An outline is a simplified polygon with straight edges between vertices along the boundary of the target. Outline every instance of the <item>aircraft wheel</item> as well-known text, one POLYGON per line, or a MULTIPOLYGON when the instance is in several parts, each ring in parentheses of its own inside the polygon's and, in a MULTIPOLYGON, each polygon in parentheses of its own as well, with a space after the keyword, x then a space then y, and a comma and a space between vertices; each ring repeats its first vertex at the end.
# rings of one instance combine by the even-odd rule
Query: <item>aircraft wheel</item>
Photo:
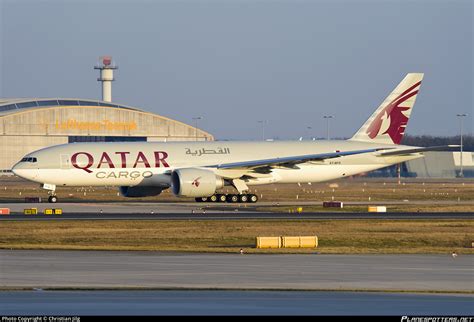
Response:
POLYGON ((238 195, 234 194, 230 194, 228 195, 227 196, 227 202, 234 203, 238 202, 239 200, 239 199, 238 195))
POLYGON ((249 197, 250 204, 251 203, 256 203, 258 200, 258 196, 254 194, 250 194, 249 197))
POLYGON ((249 196, 246 194, 242 194, 240 195, 239 196, 239 202, 245 203, 249 202, 249 196))
POLYGON ((207 202, 209 198, 207 197, 199 197, 195 198, 196 202, 207 202))
POLYGON ((218 194, 217 197, 217 201, 220 202, 226 202, 227 198, 228 197, 224 194, 218 194))
POLYGON ((55 196, 49 196, 48 201, 50 203, 56 203, 58 200, 59 199, 55 196))
POLYGON ((209 201, 212 202, 217 202, 218 200, 218 199, 217 195, 213 195, 209 197, 209 201))

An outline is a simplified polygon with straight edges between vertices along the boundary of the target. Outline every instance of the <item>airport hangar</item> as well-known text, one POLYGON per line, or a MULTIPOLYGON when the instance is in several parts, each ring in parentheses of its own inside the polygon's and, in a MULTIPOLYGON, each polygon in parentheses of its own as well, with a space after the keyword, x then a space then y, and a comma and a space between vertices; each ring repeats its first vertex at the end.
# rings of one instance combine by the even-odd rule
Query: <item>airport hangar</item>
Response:
POLYGON ((10 174, 12 166, 25 155, 39 149, 54 145, 77 142, 129 142, 146 141, 151 142, 164 141, 211 141, 215 139, 211 134, 190 125, 132 107, 105 101, 95 100, 63 98, 51 98, 33 99, 0 99, 0 174, 10 174))

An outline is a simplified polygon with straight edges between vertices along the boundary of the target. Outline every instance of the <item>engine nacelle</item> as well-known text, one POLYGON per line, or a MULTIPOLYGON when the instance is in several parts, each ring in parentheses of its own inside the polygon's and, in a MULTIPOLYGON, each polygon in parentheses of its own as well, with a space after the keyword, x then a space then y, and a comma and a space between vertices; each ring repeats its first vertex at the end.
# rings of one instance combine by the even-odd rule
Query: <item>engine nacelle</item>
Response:
POLYGON ((176 196, 193 197, 205 197, 213 195, 216 191, 224 186, 224 179, 215 175, 212 171, 193 168, 187 168, 185 169, 178 169, 172 172, 171 177, 171 187, 173 192, 176 196))
POLYGON ((144 197, 155 196, 159 195, 162 191, 164 189, 160 187, 146 186, 132 186, 134 187, 126 186, 120 186, 119 190, 122 196, 127 197, 133 198, 136 197, 144 197))

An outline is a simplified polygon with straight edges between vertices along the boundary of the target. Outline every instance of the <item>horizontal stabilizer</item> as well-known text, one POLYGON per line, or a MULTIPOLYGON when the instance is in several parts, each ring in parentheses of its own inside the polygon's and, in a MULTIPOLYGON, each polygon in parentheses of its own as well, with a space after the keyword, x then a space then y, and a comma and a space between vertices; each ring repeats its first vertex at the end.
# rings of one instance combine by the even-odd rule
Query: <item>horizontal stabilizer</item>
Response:
POLYGON ((446 145, 444 146, 420 147, 407 149, 396 149, 379 153, 378 156, 392 156, 405 155, 415 153, 419 153, 431 151, 451 151, 456 149, 460 147, 460 145, 446 145))

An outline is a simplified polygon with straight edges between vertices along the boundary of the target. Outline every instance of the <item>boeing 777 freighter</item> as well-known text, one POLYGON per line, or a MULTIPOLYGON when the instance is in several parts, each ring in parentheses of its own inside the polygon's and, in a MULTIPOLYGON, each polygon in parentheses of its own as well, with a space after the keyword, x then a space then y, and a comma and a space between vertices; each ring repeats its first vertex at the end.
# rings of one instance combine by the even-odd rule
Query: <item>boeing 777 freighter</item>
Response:
POLYGON ((456 146, 430 147, 426 148, 400 145, 423 78, 422 73, 409 73, 388 96, 353 137, 347 140, 248 142, 199 142, 137 143, 76 143, 53 146, 30 153, 14 166, 13 171, 16 175, 42 184, 43 189, 50 190, 49 202, 57 202, 56 186, 117 186, 124 197, 142 197, 159 195, 164 189, 170 188, 177 197, 193 197, 198 201, 256 202, 257 195, 248 193, 249 186, 276 183, 320 182, 349 176, 381 168, 422 157, 422 152, 451 148, 456 146), (238 193, 227 195, 219 192, 224 186, 233 186, 238 193))

